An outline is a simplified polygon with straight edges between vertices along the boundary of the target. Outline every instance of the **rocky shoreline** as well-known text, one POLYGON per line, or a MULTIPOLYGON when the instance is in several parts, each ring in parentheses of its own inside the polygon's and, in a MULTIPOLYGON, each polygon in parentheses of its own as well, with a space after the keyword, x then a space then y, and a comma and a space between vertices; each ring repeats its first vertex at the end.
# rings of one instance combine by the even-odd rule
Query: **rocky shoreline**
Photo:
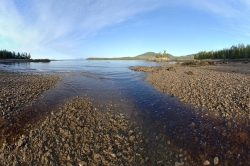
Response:
MULTIPOLYGON (((0 165, 173 165, 177 166, 198 165, 248 165, 250 141, 249 132, 249 120, 247 116, 248 111, 246 106, 249 102, 249 74, 250 67, 248 63, 226 63, 216 64, 211 62, 202 64, 183 65, 179 64, 153 67, 133 67, 132 70, 149 72, 146 80, 164 92, 173 96, 178 96, 183 102, 191 102, 197 107, 196 114, 184 119, 185 123, 166 125, 154 119, 150 115, 146 118, 139 114, 128 117, 124 114, 117 113, 108 106, 102 109, 96 107, 89 102, 92 99, 77 97, 63 104, 58 108, 53 108, 53 111, 35 125, 25 129, 25 133, 13 136, 5 130, 4 120, 8 119, 10 127, 15 120, 12 115, 21 112, 24 105, 29 105, 45 91, 51 88, 60 80, 60 76, 44 75, 46 76, 1 71, 0 84, 5 95, 1 94, 1 109, 5 114, 1 117, 0 126, 1 132, 0 165), (228 102, 232 110, 228 111, 224 105, 217 109, 210 100, 206 100, 207 96, 211 98, 217 96, 214 100, 221 103, 228 102), (228 90, 234 90, 233 97, 224 99, 224 94, 232 92, 228 90), (200 95, 204 95, 201 101, 200 95)), ((171 118, 178 118, 178 116, 171 116, 166 112, 166 120, 171 122, 171 118)))
POLYGON ((29 112, 22 110, 26 107, 32 107, 32 104, 40 97, 42 97, 42 93, 54 87, 56 83, 60 80, 60 76, 50 75, 41 75, 27 74, 23 73, 0 70, 0 111, 1 109, 0 116, 0 149, 3 145, 3 143, 7 141, 12 143, 14 137, 26 130, 27 130, 26 126, 23 126, 29 118, 29 113, 35 114, 34 108, 29 112))
POLYGON ((86 99, 78 97, 69 101, 58 110, 54 111, 43 121, 39 127, 30 131, 28 135, 23 135, 15 139, 15 144, 9 144, 5 141, 0 152, 0 162, 4 165, 73 165, 78 165, 82 166, 93 165, 177 165, 183 165, 187 162, 186 151, 180 150, 177 154, 172 152, 172 145, 168 140, 166 143, 164 135, 151 135, 146 133, 140 125, 134 126, 129 124, 129 120, 122 114, 113 114, 110 110, 100 111, 93 107, 91 103, 86 99))
POLYGON ((154 86, 159 90, 173 97, 176 96, 183 102, 191 103, 196 107, 195 111, 196 115, 184 121, 190 124, 185 126, 178 125, 171 131, 166 134, 169 135, 174 132, 177 126, 180 132, 171 138, 177 142, 180 142, 185 149, 189 149, 189 153, 192 153, 193 165, 202 165, 198 162, 205 164, 206 161, 210 161, 208 165, 212 165, 211 161, 215 160, 215 155, 220 160, 219 165, 249 165, 250 157, 249 153, 250 145, 250 137, 249 133, 250 125, 250 64, 247 62, 237 62, 195 61, 181 64, 157 66, 158 67, 131 67, 131 70, 147 72, 146 81, 154 86))
POLYGON ((0 153, 0 165, 177 165, 188 165, 187 152, 182 149, 176 149, 173 145, 163 134, 155 132, 153 128, 148 131, 151 127, 146 127, 142 125, 134 119, 129 118, 122 114, 116 114, 107 107, 105 110, 99 110, 93 107, 88 98, 75 98, 60 106, 60 108, 54 108, 52 112, 44 115, 45 117, 33 124, 26 123, 28 126, 21 126, 22 116, 18 116, 28 112, 23 112, 23 108, 32 108, 32 102, 35 102, 37 98, 41 97, 43 92, 54 87, 56 83, 60 80, 60 76, 48 75, 43 75, 25 74, 17 72, 0 71, 1 98, 0 96, 2 115, 0 121, 1 142, 0 153), (19 132, 15 130, 26 131, 24 132, 19 132))
POLYGON ((16 112, 20 112, 23 106, 28 105, 26 104, 30 105, 30 102, 36 100, 40 95, 41 97, 42 93, 49 89, 53 88, 56 83, 60 80, 60 76, 50 75, 43 75, 27 74, 16 72, 12 72, 8 71, 0 70, 0 108, 2 116, 0 117, 8 117, 8 115, 16 112))
POLYGON ((198 67, 186 65, 168 65, 157 67, 132 67, 131 70, 149 72, 146 81, 154 86, 161 91, 170 95, 178 97, 181 101, 191 103, 198 108, 203 108, 205 113, 212 114, 216 116, 228 119, 235 118, 250 118, 250 63, 228 62, 224 64, 219 62, 213 65, 198 66, 198 67))

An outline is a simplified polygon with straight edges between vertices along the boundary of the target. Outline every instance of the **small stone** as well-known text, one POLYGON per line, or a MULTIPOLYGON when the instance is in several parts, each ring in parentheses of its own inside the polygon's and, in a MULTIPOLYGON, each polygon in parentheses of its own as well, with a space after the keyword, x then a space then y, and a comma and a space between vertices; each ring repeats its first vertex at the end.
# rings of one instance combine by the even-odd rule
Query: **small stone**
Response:
POLYGON ((220 158, 216 157, 214 159, 214 165, 217 165, 219 163, 219 159, 220 158))
POLYGON ((162 159, 161 161, 158 161, 157 163, 158 165, 163 163, 162 159))
POLYGON ((205 166, 210 165, 210 163, 207 159, 206 161, 204 161, 203 165, 205 166))
POLYGON ((98 154, 94 154, 93 157, 94 161, 97 162, 99 160, 101 156, 98 154))
POLYGON ((190 125, 191 128, 194 128, 195 127, 195 123, 193 121, 190 125))
POLYGON ((0 159, 3 160, 4 160, 4 153, 1 153, 0 155, 0 159))
POLYGON ((17 144, 18 146, 19 147, 23 145, 23 140, 21 139, 19 139, 17 144))
POLYGON ((133 132, 131 129, 128 133, 128 135, 131 135, 133 132))
POLYGON ((111 153, 110 156, 114 158, 116 158, 116 155, 113 153, 111 153))
POLYGON ((195 74, 191 71, 187 71, 189 72, 186 72, 186 74, 191 75, 195 74))
POLYGON ((175 162, 175 166, 183 166, 184 164, 184 162, 175 162))
POLYGON ((84 161, 79 161, 78 164, 78 166, 87 166, 87 163, 84 161))
POLYGON ((135 136, 134 137, 133 135, 129 137, 129 141, 134 142, 135 136))

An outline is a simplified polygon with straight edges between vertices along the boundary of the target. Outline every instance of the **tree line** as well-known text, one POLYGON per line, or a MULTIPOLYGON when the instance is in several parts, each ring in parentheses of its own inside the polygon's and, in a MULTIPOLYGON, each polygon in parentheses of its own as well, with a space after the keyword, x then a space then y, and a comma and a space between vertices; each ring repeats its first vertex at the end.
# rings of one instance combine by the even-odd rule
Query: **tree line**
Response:
POLYGON ((238 44, 238 46, 234 45, 230 47, 232 48, 227 48, 220 50, 216 51, 212 51, 206 52, 207 51, 202 51, 196 54, 194 54, 194 59, 229 59, 246 58, 250 58, 250 45, 238 44))
POLYGON ((13 52, 5 50, 0 50, 0 59, 31 59, 30 52, 29 54, 27 53, 21 53, 17 52, 17 53, 13 51, 13 52))
POLYGON ((161 52, 160 52, 155 55, 155 58, 170 58, 173 56, 170 54, 165 52, 167 51, 165 49, 162 54, 161 52))

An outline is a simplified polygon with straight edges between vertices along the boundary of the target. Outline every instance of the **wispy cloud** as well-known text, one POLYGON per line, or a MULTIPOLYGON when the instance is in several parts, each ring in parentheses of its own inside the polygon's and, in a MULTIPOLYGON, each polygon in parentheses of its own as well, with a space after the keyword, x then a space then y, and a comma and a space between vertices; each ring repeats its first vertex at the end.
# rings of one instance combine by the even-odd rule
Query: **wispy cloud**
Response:
POLYGON ((147 11, 153 10, 164 5, 168 5, 174 8, 181 5, 188 7, 192 7, 199 10, 214 14, 218 18, 225 24, 233 30, 246 36, 250 36, 250 0, 178 0, 172 1, 168 0, 59 0, 45 0, 41 1, 37 0, 27 0, 23 1, 19 0, 1 0, 0 7, 0 49, 5 48, 10 48, 10 50, 24 51, 33 53, 42 52, 58 52, 64 54, 70 54, 84 48, 84 43, 90 36, 98 34, 103 28, 118 24, 136 16, 136 14, 147 11))
POLYGON ((16 0, 1 0, 0 9, 0 38, 0 43, 3 44, 3 38, 16 44, 19 48, 19 49, 29 51, 41 49, 50 49, 64 53, 68 53, 77 48, 85 38, 96 33, 101 29, 108 26, 119 23, 132 17, 136 14, 140 12, 153 9, 163 4, 164 0, 154 0, 156 1, 148 0, 114 0, 73 0, 45 0, 41 1, 31 0, 22 1, 16 0))

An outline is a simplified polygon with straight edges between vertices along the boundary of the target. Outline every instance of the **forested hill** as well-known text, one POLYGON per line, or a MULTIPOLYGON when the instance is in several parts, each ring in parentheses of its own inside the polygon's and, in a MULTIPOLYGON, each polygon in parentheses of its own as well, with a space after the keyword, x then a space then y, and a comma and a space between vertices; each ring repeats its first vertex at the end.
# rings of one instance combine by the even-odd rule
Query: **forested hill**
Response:
POLYGON ((0 50, 0 59, 29 59, 31 58, 30 54, 26 53, 18 53, 20 52, 15 53, 14 51, 12 52, 5 50, 0 50))
POLYGON ((155 57, 157 54, 154 52, 147 52, 142 54, 141 54, 137 56, 135 56, 135 58, 142 59, 156 58, 155 57))
POLYGON ((132 57, 127 57, 111 58, 87 58, 87 60, 146 60, 152 58, 164 58, 165 56, 171 60, 191 60, 195 58, 193 58, 194 54, 190 55, 177 57, 165 52, 163 53, 159 52, 161 53, 149 52, 148 52, 132 57), (157 56, 162 55, 159 57, 157 56), (162 56, 164 57, 161 57, 162 56))
POLYGON ((216 51, 212 51, 206 52, 207 51, 202 51, 196 54, 194 54, 194 58, 197 59, 235 59, 246 58, 250 58, 250 45, 238 44, 238 46, 233 45, 231 48, 227 48, 220 50, 216 51))

